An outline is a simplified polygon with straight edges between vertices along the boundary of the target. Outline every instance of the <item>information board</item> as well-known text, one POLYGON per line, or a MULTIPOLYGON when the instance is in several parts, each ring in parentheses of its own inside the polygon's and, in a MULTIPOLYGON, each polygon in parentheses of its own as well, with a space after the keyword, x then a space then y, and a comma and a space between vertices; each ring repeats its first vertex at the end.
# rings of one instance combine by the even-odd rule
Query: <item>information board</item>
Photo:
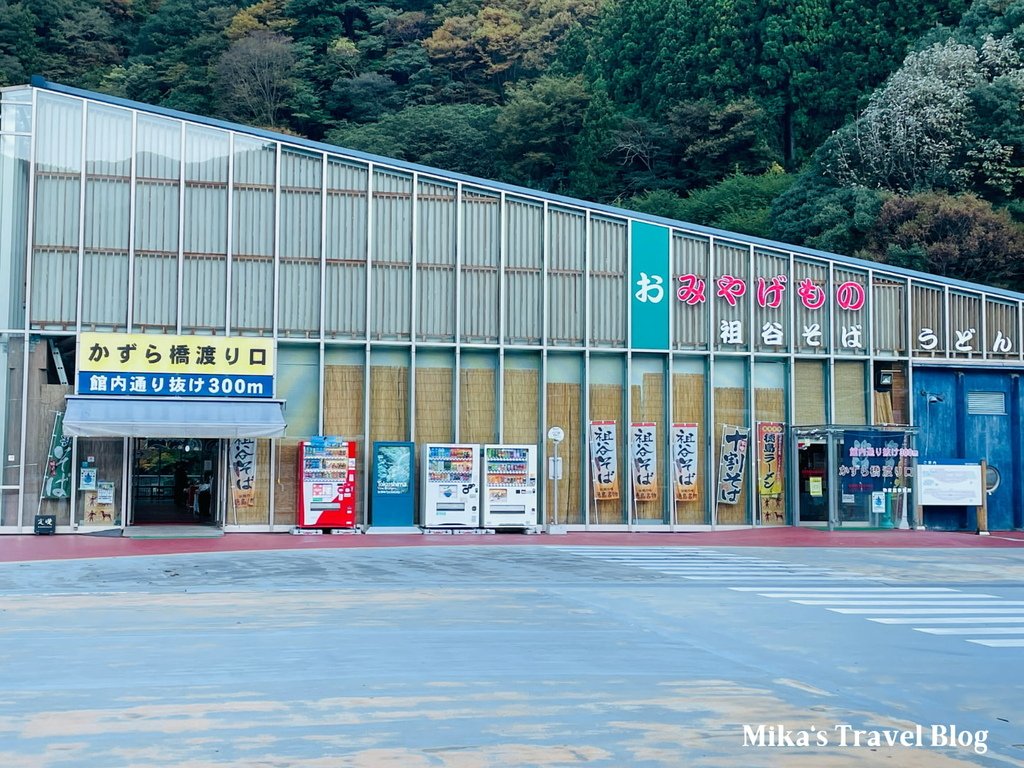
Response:
POLYGON ((934 463, 918 463, 918 504, 922 506, 980 506, 982 502, 982 477, 980 464, 962 463, 945 463, 939 460, 934 463))

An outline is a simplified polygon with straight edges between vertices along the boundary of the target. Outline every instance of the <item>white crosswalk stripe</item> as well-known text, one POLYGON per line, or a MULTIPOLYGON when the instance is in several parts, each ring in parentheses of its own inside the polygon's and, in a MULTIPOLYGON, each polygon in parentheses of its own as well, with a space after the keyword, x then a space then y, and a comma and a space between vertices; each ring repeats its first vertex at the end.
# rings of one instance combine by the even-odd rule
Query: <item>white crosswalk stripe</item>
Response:
POLYGON ((732 587, 734 591, 753 592, 762 597, 786 600, 794 604, 821 607, 831 612, 867 618, 871 622, 894 625, 909 625, 915 631, 934 636, 949 637, 992 648, 1024 648, 1024 601, 1007 600, 995 595, 963 592, 951 588, 935 587, 855 587, 838 588, 820 587, 810 588, 732 587), (1019 637, 992 638, 992 635, 1023 635, 1019 637), (956 626, 927 626, 943 624, 956 626))
POLYGON ((839 570, 723 552, 701 548, 661 547, 638 548, 632 547, 566 547, 558 549, 574 555, 700 582, 747 583, 754 582, 768 587, 775 584, 820 582, 825 583, 864 579, 863 575, 839 570))
POLYGON ((764 598, 785 600, 791 603, 895 626, 908 625, 910 629, 933 637, 960 640, 992 648, 1012 649, 1024 647, 1024 601, 1016 601, 985 593, 965 592, 949 587, 903 587, 879 585, 866 575, 839 569, 818 567, 702 548, 601 546, 597 547, 558 547, 560 551, 610 564, 705 584, 719 583, 737 592, 752 593, 764 598))

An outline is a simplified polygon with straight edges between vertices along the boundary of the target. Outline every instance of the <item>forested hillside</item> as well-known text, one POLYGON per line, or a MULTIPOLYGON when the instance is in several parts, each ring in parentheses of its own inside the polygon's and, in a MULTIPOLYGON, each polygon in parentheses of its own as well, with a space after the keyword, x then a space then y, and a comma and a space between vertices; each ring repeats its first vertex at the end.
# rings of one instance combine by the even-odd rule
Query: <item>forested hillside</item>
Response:
POLYGON ((0 0, 0 86, 25 82, 31 74, 128 98, 242 122, 452 170, 967 279, 1024 289, 1024 203, 1024 0, 921 0, 917 3, 834 0, 402 0, 18 0, 0 0))

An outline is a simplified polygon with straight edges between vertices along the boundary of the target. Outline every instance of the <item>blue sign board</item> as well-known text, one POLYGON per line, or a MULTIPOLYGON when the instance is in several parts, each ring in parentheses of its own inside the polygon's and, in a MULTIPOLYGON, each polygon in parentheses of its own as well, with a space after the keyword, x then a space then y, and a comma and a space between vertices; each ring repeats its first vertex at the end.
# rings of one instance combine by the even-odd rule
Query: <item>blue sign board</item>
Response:
POLYGON ((634 221, 631 226, 631 266, 630 289, 631 324, 631 346, 636 349, 667 349, 669 345, 669 324, 672 289, 670 282, 670 249, 669 230, 665 227, 634 221))
POLYGON ((414 466, 415 447, 413 442, 374 442, 373 447, 373 461, 371 495, 371 525, 385 527, 406 527, 414 525, 415 505, 414 466))

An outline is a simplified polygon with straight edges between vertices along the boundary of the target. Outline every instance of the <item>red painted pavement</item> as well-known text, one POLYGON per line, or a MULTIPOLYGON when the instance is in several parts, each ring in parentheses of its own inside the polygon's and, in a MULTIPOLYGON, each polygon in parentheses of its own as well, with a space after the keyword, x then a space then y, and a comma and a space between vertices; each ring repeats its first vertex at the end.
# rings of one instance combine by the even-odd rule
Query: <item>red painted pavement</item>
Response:
POLYGON ((489 535, 461 534, 292 535, 285 533, 227 534, 219 538, 137 539, 108 536, 64 534, 58 535, 0 535, 0 562, 94 558, 209 552, 391 547, 541 545, 682 546, 747 546, 770 547, 874 548, 1024 548, 1024 531, 1001 531, 986 537, 964 532, 873 530, 829 531, 792 527, 674 533, 575 532, 564 535, 493 534, 489 535))

